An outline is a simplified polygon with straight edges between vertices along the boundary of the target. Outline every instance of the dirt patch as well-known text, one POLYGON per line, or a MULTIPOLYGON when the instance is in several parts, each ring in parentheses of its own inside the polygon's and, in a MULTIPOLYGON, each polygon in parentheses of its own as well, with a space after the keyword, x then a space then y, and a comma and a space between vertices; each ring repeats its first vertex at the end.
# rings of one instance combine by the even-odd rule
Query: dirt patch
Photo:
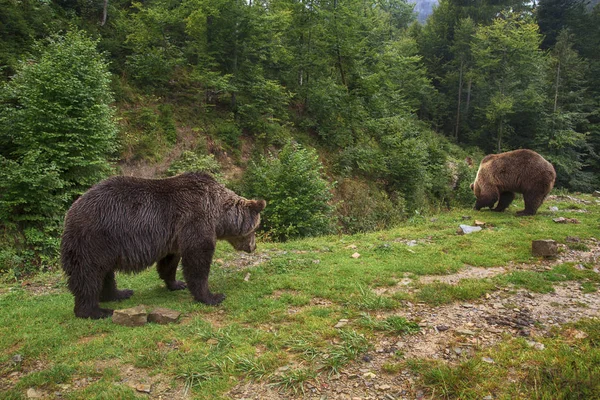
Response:
POLYGON ((233 271, 239 271, 244 270, 255 267, 271 260, 271 255, 264 252, 255 252, 250 254, 246 253, 240 253, 234 258, 230 260, 216 259, 215 258, 214 262, 221 267, 233 271))
POLYGON ((424 284, 429 284, 435 282, 444 283, 454 285, 458 284, 463 279, 481 279, 490 278, 507 272, 507 269, 503 267, 493 267, 487 268, 467 266, 458 273, 449 275, 431 276, 423 276, 419 278, 419 283, 424 284))

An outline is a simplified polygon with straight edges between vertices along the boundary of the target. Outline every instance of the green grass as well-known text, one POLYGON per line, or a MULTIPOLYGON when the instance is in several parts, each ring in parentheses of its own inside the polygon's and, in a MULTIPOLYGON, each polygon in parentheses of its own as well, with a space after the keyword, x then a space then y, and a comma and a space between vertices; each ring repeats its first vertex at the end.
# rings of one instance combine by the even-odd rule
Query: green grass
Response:
MULTIPOLYGON (((141 304, 171 308, 183 312, 180 323, 168 325, 149 324, 135 328, 117 326, 109 320, 93 321, 74 318, 73 301, 59 269, 28 278, 26 284, 0 277, 0 399, 23 398, 28 388, 36 388, 49 395, 60 392, 64 399, 106 398, 139 398, 143 397, 124 383, 128 368, 143 372, 144 378, 166 382, 178 393, 187 392, 192 398, 209 399, 228 398, 227 392, 241 381, 261 382, 292 396, 301 396, 305 382, 337 374, 371 349, 375 338, 383 335, 395 337, 420 332, 416 322, 402 318, 407 301, 428 303, 433 306, 459 301, 478 301, 488 293, 506 288, 522 288, 532 292, 550 293, 556 284, 566 281, 577 281, 584 293, 597 293, 600 278, 591 265, 562 264, 541 272, 520 270, 486 279, 466 279, 455 285, 440 283, 418 284, 418 276, 453 274, 467 266, 496 267, 516 263, 540 264, 541 258, 531 256, 532 239, 553 239, 574 249, 587 250, 591 237, 600 238, 600 207, 595 202, 584 207, 589 212, 576 214, 580 224, 556 224, 551 220, 561 213, 545 212, 550 205, 565 206, 559 202, 546 202, 536 217, 516 218, 517 205, 508 212, 496 213, 459 209, 437 215, 432 223, 430 216, 415 218, 394 229, 369 234, 321 237, 283 243, 259 243, 258 250, 264 262, 242 268, 234 266, 240 257, 223 242, 218 247, 210 280, 211 290, 228 295, 219 308, 193 302, 188 291, 168 292, 153 269, 134 275, 117 274, 118 287, 136 290, 133 298, 105 306, 122 309, 141 304), (459 224, 470 223, 477 219, 488 223, 481 232, 463 236, 455 234, 459 224), (399 283, 407 276, 415 281, 404 290, 399 283), (349 320, 346 326, 334 329, 340 318, 349 320), (407 247, 405 240, 418 240, 417 246, 407 247), (578 237, 582 241, 574 245, 565 238, 578 237), (16 354, 22 356, 22 362, 11 361, 16 354), (86 380, 82 386, 73 383, 86 380), (357 251, 359 258, 350 257, 357 251)), ((591 384, 575 358, 569 356, 560 334, 545 343, 553 352, 534 353, 519 340, 507 339, 494 349, 496 364, 485 364, 474 358, 455 367, 425 363, 417 364, 425 385, 449 398, 481 398, 490 393, 505 393, 507 398, 536 381, 540 399, 555 391, 566 393, 551 382, 578 386, 582 396, 591 384), (516 366, 509 359, 510 352, 531 358, 531 365, 545 366, 538 373, 532 368, 516 375, 514 389, 501 383, 516 366), (507 362, 499 362, 505 354, 507 362)), ((598 326, 591 323, 582 328, 590 335, 573 349, 591 363, 598 345, 598 326)), ((388 362, 382 372, 390 373, 404 369, 401 358, 388 362)))

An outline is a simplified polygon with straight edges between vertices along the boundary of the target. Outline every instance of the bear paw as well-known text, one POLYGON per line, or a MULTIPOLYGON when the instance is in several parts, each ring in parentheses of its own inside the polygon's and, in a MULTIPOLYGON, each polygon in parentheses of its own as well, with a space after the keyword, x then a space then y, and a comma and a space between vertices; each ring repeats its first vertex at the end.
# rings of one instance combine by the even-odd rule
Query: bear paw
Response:
POLYGON ((180 290, 186 289, 187 285, 185 282, 176 280, 177 281, 167 282, 166 284, 167 288, 171 291, 180 290))
POLYGON ((76 310, 75 315, 80 318, 84 318, 99 319, 108 318, 112 316, 114 310, 110 309, 99 308, 95 308, 90 310, 76 310))
POLYGON ((208 305, 217 305, 221 303, 225 298, 226 296, 223 294, 218 294, 210 294, 207 299, 202 301, 204 303, 208 305))
POLYGON ((523 211, 519 211, 515 214, 518 216, 530 216, 535 215, 535 212, 528 211, 526 210, 521 210, 523 211))
POLYGON ((100 301, 104 302, 111 301, 118 301, 128 299, 134 294, 134 291, 129 289, 126 289, 122 290, 117 290, 111 293, 101 295, 100 301))

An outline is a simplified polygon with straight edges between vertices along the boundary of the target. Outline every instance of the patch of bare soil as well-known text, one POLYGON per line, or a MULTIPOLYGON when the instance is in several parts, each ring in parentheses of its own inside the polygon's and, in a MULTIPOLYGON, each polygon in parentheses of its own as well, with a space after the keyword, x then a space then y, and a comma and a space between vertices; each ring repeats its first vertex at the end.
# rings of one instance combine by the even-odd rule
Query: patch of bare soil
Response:
POLYGON ((423 284, 429 284, 435 282, 439 282, 454 285, 458 284, 463 279, 479 279, 490 278, 500 274, 505 274, 508 270, 503 267, 497 267, 485 268, 468 266, 456 274, 435 276, 423 276, 419 278, 419 282, 423 284))

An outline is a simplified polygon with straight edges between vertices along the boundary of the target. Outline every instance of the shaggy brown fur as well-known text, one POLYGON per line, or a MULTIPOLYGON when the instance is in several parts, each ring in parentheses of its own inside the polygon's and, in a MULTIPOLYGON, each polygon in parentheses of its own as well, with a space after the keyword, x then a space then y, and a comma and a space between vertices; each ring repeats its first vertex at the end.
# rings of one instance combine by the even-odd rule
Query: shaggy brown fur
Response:
POLYGON ((236 250, 251 252, 255 249, 255 232, 260 222, 260 213, 266 206, 265 200, 246 200, 217 182, 208 175, 200 173, 185 173, 168 179, 145 179, 121 176, 110 178, 94 186, 77 200, 67 212, 61 246, 62 266, 68 278, 68 286, 75 298, 75 316, 85 318, 102 318, 110 316, 113 310, 99 308, 99 302, 126 299, 133 294, 133 290, 117 290, 114 271, 140 272, 156 262, 159 275, 169 290, 184 289, 187 285, 195 300, 216 306, 224 299, 224 295, 210 293, 208 286, 208 277, 217 239, 228 240, 236 250), (176 270, 181 259, 186 283, 175 280, 176 270))
POLYGON ((556 174, 553 166, 540 155, 532 150, 522 149, 503 153, 488 155, 481 162, 475 181, 471 186, 477 199, 475 207, 476 211, 486 207, 492 208, 497 201, 497 204, 493 211, 503 212, 515 198, 515 192, 523 194, 525 209, 516 213, 519 215, 534 215, 554 185, 556 174))

